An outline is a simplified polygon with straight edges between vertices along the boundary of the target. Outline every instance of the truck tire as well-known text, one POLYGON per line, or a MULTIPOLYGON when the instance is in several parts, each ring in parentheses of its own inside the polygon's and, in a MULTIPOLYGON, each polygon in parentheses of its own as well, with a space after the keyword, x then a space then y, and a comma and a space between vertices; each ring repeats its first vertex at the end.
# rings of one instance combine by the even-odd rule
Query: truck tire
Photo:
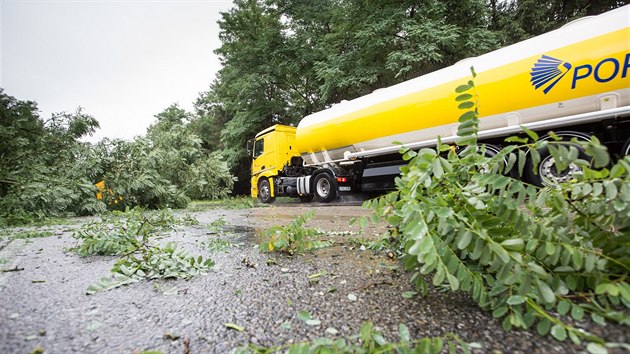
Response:
POLYGON ((266 204, 270 204, 274 202, 276 198, 271 196, 271 191, 269 179, 265 178, 263 178, 259 181, 258 186, 258 197, 261 202, 266 204))
MULTIPOLYGON (((534 173, 533 163, 530 155, 525 166, 524 177, 528 182, 540 187, 552 186, 569 181, 573 174, 581 171, 582 168, 572 163, 565 171, 558 172, 555 166, 555 160, 547 148, 543 148, 538 150, 540 157, 540 162, 536 168, 536 173, 534 173)), ((557 135, 566 139, 573 138, 577 138, 581 140, 589 140, 589 136, 582 133, 574 132, 559 132, 557 135)), ((572 145, 578 149, 578 159, 589 160, 589 158, 581 147, 577 145, 572 145)))
POLYGON ((316 200, 320 202, 327 203, 333 200, 336 196, 336 185, 331 175, 327 173, 321 173, 316 176, 314 180, 313 187, 316 200))

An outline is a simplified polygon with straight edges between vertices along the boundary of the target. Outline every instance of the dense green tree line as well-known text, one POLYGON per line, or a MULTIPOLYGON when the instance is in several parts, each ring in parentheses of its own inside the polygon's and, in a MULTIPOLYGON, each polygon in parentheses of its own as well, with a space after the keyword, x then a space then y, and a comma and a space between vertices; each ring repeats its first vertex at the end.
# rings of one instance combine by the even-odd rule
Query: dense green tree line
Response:
POLYGON ((373 91, 450 65, 466 57, 475 56, 551 30, 581 16, 594 15, 625 4, 629 0, 546 0, 502 0, 234 0, 234 6, 219 20, 221 47, 216 50, 223 65, 207 91, 200 94, 191 113, 173 105, 156 116, 157 122, 148 129, 147 134, 132 141, 104 140, 94 145, 81 142, 82 138, 98 129, 98 121, 81 110, 57 114, 48 119, 40 118, 35 102, 18 100, 0 90, 0 218, 40 215, 91 214, 109 207, 143 206, 152 207, 183 206, 191 199, 224 197, 231 191, 237 194, 248 194, 250 161, 245 150, 245 142, 261 130, 276 123, 296 125, 304 116, 343 100, 352 99, 373 91), (106 190, 101 201, 95 199, 95 182, 106 180, 106 190), (235 186, 231 174, 239 178, 235 186))
POLYGON ((183 207, 192 199, 214 199, 228 196, 232 189, 233 179, 226 164, 217 152, 212 152, 202 147, 202 141, 193 131, 189 123, 191 114, 173 105, 156 116, 157 122, 149 127, 146 135, 130 141, 104 139, 96 144, 81 142, 81 138, 91 134, 99 127, 98 121, 79 109, 75 112, 55 114, 49 119, 40 118, 36 102, 19 100, 0 90, 0 224, 24 223, 37 218, 51 216, 86 215, 102 212, 108 209, 121 209, 138 206, 152 208, 183 207), (98 190, 94 183, 105 181, 104 190, 98 190), (97 191, 102 198, 97 200, 97 191))
POLYGON ((296 124, 306 115, 325 108, 342 100, 352 99, 373 91, 450 65, 464 58, 478 55, 557 28, 578 17, 598 14, 629 2, 612 0, 578 1, 550 0, 546 1, 524 0, 500 1, 494 0, 320 0, 235 0, 231 10, 223 14, 219 22, 221 45, 216 51, 224 64, 208 91, 198 98, 196 115, 192 123, 208 148, 224 152, 232 172, 239 177, 235 192, 246 194, 249 189, 249 162, 245 149, 245 142, 261 130, 275 123, 296 124))

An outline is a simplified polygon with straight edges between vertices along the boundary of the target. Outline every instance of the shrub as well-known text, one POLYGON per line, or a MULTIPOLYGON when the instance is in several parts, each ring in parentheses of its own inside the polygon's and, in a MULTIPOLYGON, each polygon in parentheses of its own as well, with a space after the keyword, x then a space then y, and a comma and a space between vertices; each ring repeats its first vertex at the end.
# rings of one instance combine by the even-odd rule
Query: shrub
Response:
POLYGON ((424 276, 431 274, 434 286, 446 285, 453 291, 461 290, 470 294, 480 307, 491 312, 494 317, 503 319, 503 329, 534 328, 542 335, 550 334, 559 341, 568 338, 576 344, 587 339, 591 351, 605 350, 603 340, 579 327, 579 322, 568 324, 564 315, 570 315, 576 322, 588 315, 596 323, 604 325, 606 321, 629 325, 630 290, 630 157, 626 156, 609 169, 603 167, 609 161, 606 150, 595 138, 589 143, 571 142, 554 151, 557 162, 581 164, 584 169, 583 175, 556 187, 539 188, 506 175, 513 167, 522 175, 525 164, 525 149, 535 150, 548 143, 537 139, 535 133, 527 131, 532 141, 505 148, 493 157, 485 156, 483 147, 478 147, 476 138, 478 121, 475 97, 464 92, 475 89, 472 81, 458 89, 458 101, 473 102, 464 106, 471 109, 462 115, 458 133, 463 150, 458 153, 450 147, 440 143, 436 149, 425 148, 416 152, 405 148, 400 149, 409 164, 396 181, 397 191, 366 203, 400 233, 406 267, 414 272, 413 278, 419 288, 427 291, 424 276), (571 147, 580 143, 593 161, 580 161, 571 147))

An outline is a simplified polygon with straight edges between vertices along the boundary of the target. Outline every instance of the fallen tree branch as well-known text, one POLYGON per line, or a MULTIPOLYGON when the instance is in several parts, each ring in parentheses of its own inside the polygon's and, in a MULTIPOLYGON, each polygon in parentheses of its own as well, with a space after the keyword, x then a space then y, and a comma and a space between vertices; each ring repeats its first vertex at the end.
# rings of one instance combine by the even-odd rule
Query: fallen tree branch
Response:
POLYGON ((381 285, 392 285, 394 284, 390 281, 384 280, 386 281, 372 282, 371 282, 364 286, 352 289, 353 291, 362 290, 368 289, 368 288, 381 285))
POLYGON ((23 268, 18 268, 16 265, 16 267, 9 269, 0 269, 0 273, 3 272, 9 272, 22 271, 25 269, 23 268))

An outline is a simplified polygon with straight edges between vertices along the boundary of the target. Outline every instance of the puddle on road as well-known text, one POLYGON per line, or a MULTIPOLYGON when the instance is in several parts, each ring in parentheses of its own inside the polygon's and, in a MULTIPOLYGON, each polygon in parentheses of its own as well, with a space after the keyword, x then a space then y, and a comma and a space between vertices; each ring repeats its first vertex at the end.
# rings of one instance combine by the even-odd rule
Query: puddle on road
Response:
POLYGON ((217 233, 216 236, 225 237, 222 235, 229 235, 230 242, 239 244, 252 243, 257 243, 260 230, 254 227, 249 226, 233 225, 226 225, 220 228, 220 232, 217 233))

